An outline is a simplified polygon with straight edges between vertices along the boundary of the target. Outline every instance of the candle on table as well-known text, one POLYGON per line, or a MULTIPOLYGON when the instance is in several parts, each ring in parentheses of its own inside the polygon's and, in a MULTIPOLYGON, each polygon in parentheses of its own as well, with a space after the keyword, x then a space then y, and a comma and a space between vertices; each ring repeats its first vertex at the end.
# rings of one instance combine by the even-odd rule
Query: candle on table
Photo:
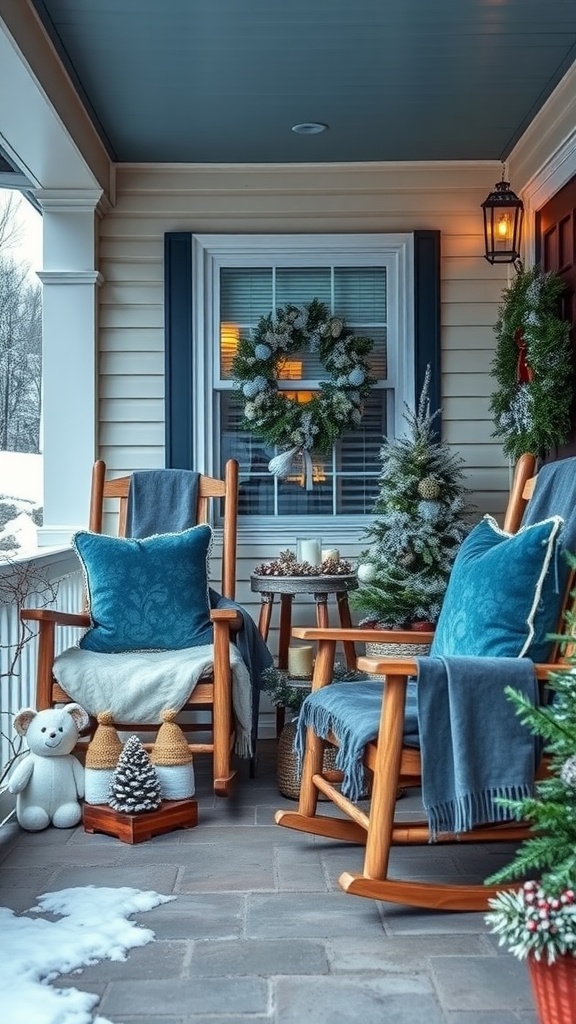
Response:
POLYGON ((320 565, 322 560, 322 555, 321 540, 316 538, 297 538, 297 558, 299 562, 307 562, 312 566, 320 565))
POLYGON ((313 666, 313 646, 290 646, 288 650, 288 675, 293 678, 308 679, 312 678, 313 666))
POLYGON ((336 561, 340 561, 340 556, 339 549, 333 548, 328 549, 322 549, 322 561, 331 560, 336 561))

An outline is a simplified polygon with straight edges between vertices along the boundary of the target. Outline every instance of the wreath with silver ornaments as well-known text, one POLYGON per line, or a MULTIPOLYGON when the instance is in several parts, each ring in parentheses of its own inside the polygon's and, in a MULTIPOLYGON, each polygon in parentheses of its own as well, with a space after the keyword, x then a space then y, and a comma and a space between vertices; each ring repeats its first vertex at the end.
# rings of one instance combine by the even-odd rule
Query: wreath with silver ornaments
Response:
POLYGON ((362 421, 363 403, 375 381, 370 372, 369 357, 374 344, 371 338, 354 335, 341 316, 332 315, 325 304, 315 299, 306 305, 288 304, 261 318, 249 338, 242 338, 232 364, 232 373, 242 405, 243 427, 267 444, 282 449, 269 463, 269 471, 281 478, 288 476, 297 460, 302 458, 306 490, 312 490, 312 454, 327 455, 337 440, 346 432, 358 428, 362 421), (306 350, 316 353, 328 378, 320 381, 310 400, 303 402, 281 390, 277 385, 285 364, 296 354, 302 355, 306 350))
POLYGON ((560 316, 560 299, 565 289, 564 281, 554 272, 543 272, 537 267, 527 269, 521 268, 511 286, 505 290, 495 330, 497 343, 491 373, 498 385, 489 402, 495 425, 494 436, 501 438, 504 452, 514 461, 525 451, 540 456, 568 440, 570 432, 570 415, 574 383, 570 337, 570 323, 560 316))

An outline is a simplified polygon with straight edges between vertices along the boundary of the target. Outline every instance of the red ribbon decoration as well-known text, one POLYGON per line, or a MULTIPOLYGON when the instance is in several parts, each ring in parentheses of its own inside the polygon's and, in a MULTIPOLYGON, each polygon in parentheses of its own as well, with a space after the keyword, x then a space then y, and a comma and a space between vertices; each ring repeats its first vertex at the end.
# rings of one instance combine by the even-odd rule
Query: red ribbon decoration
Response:
POLYGON ((516 375, 518 383, 528 383, 532 381, 533 377, 533 371, 527 361, 527 347, 522 328, 519 327, 515 330, 514 339, 518 349, 517 371, 516 375))

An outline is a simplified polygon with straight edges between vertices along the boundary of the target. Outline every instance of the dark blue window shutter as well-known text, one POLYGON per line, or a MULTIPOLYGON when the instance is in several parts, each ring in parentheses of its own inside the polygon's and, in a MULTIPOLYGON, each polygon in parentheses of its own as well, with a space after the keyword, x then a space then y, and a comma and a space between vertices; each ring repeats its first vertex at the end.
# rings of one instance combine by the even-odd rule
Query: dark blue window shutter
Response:
POLYGON ((194 389, 192 308, 192 234, 188 232, 175 232, 165 234, 164 253, 165 362, 165 465, 169 468, 193 469, 193 411, 194 389))
MULTIPOLYGON (((415 394, 417 400, 421 390, 428 364, 431 368, 431 377, 429 393, 431 413, 435 412, 441 405, 441 355, 440 248, 440 231, 432 230, 414 231, 414 319, 415 341, 415 394)), ((436 431, 439 437, 441 433, 441 419, 439 415, 435 421, 436 431)))

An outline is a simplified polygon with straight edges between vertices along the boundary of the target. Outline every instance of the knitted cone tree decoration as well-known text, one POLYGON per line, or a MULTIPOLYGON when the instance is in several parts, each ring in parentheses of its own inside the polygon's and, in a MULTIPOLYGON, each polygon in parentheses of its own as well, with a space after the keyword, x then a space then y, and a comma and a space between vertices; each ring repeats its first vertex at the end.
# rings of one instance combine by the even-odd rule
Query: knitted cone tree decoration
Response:
POLYGON ((122 743, 113 724, 113 714, 109 711, 104 711, 97 715, 98 726, 87 748, 85 763, 85 801, 89 804, 105 804, 108 800, 109 790, 112 777, 122 751, 122 743))
POLYGON ((195 790, 195 780, 192 754, 183 732, 176 722, 177 710, 167 709, 161 713, 163 722, 158 731, 157 737, 151 752, 150 759, 155 768, 161 787, 162 797, 167 800, 178 800, 193 797, 195 790))
POLYGON ((126 742, 111 781, 108 803, 114 810, 128 814, 135 814, 157 810, 161 803, 161 788, 156 770, 138 737, 133 734, 126 742))
POLYGON ((406 436, 384 440, 380 455, 382 468, 379 480, 381 490, 373 508, 374 520, 363 534, 370 544, 359 556, 358 572, 359 588, 350 594, 351 605, 365 612, 364 622, 377 622, 383 627, 406 627, 417 621, 434 623, 438 617, 450 570, 459 546, 469 529, 467 518, 471 510, 464 499, 462 460, 451 451, 446 443, 438 440, 433 426, 440 410, 430 415, 429 402, 430 367, 428 368, 416 412, 407 409, 405 416, 408 428, 406 436))

